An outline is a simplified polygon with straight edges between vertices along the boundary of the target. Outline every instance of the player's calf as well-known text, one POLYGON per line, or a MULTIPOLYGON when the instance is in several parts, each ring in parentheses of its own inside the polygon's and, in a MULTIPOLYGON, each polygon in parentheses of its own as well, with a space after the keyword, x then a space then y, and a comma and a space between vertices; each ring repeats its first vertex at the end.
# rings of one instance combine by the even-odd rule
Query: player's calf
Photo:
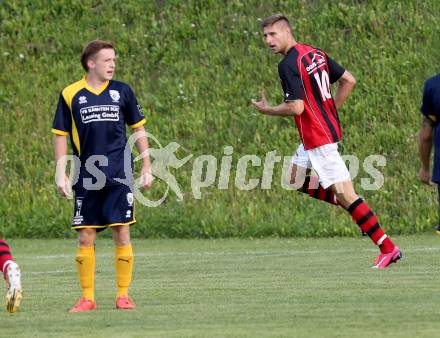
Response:
POLYGON ((307 194, 311 197, 334 205, 339 205, 336 195, 330 189, 325 189, 320 185, 318 181, 318 177, 314 176, 305 176, 304 183, 298 190, 299 191, 307 194))
POLYGON ((320 185, 318 176, 310 176, 311 169, 301 167, 296 165, 292 165, 290 171, 290 176, 288 182, 285 182, 288 186, 300 192, 307 194, 311 197, 334 205, 338 205, 338 202, 336 196, 333 191, 324 188, 320 185))

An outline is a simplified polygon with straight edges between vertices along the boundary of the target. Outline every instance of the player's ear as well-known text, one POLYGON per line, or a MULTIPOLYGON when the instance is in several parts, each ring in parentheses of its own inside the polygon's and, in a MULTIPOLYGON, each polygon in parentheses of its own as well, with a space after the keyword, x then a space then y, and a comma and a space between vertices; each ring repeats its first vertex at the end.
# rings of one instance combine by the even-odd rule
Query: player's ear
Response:
POLYGON ((89 70, 93 68, 94 68, 95 64, 94 60, 92 59, 94 58, 89 58, 87 61, 87 66, 89 70))

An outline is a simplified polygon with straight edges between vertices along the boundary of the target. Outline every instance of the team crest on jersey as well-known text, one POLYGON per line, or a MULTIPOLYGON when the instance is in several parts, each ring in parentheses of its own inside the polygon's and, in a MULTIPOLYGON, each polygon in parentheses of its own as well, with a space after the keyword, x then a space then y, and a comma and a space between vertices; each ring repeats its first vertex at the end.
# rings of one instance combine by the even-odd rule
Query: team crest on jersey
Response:
POLYGON ((319 64, 325 62, 325 59, 323 55, 316 53, 314 53, 312 60, 312 62, 317 62, 319 64))
POLYGON ((325 64, 326 61, 324 56, 322 54, 318 53, 314 53, 313 57, 312 58, 311 63, 310 65, 306 67, 306 72, 307 70, 308 74, 312 73, 316 68, 320 68, 321 66, 321 65, 325 64))
POLYGON ((134 201, 134 197, 133 193, 129 192, 131 193, 127 193, 127 201, 129 205, 129 206, 133 206, 134 201))
POLYGON ((119 91, 115 90, 109 90, 109 94, 113 101, 114 102, 118 103, 120 98, 120 94, 119 91))
POLYGON ((79 104, 83 104, 87 103, 87 98, 84 96, 80 96, 78 102, 79 104))

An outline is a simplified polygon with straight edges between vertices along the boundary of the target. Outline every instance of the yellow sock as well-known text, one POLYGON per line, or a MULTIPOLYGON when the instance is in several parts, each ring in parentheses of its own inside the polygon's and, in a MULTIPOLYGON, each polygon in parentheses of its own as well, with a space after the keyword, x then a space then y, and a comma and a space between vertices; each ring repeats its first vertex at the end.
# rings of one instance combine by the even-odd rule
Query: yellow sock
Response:
POLYGON ((117 284, 118 288, 117 297, 124 296, 128 296, 128 289, 131 283, 133 267, 134 262, 134 258, 131 244, 125 246, 116 246, 115 253, 115 262, 116 270, 117 284))
POLYGON ((94 301, 94 285, 95 263, 95 252, 94 247, 78 247, 77 252, 76 259, 76 263, 79 276, 80 284, 83 291, 83 297, 90 300, 94 301))

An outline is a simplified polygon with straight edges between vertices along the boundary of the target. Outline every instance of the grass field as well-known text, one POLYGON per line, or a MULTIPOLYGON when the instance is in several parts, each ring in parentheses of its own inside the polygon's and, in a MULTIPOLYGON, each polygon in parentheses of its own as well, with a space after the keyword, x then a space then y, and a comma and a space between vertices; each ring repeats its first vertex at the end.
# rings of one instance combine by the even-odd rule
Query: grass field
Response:
POLYGON ((121 312, 114 309, 114 294, 115 290, 112 241, 100 240, 97 245, 97 257, 96 296, 99 310, 90 313, 73 315, 66 312, 79 295, 74 264, 75 244, 73 240, 12 240, 16 258, 22 266, 25 297, 20 311, 15 314, 0 312, 0 336, 5 337, 62 337, 66 336, 97 337, 358 337, 437 337, 440 330, 439 311, 438 236, 426 235, 402 236, 396 238, 404 252, 404 260, 383 272, 369 268, 377 253, 368 239, 352 238, 319 239, 207 240, 134 240, 137 256, 134 280, 131 293, 138 306, 134 312, 121 312))

